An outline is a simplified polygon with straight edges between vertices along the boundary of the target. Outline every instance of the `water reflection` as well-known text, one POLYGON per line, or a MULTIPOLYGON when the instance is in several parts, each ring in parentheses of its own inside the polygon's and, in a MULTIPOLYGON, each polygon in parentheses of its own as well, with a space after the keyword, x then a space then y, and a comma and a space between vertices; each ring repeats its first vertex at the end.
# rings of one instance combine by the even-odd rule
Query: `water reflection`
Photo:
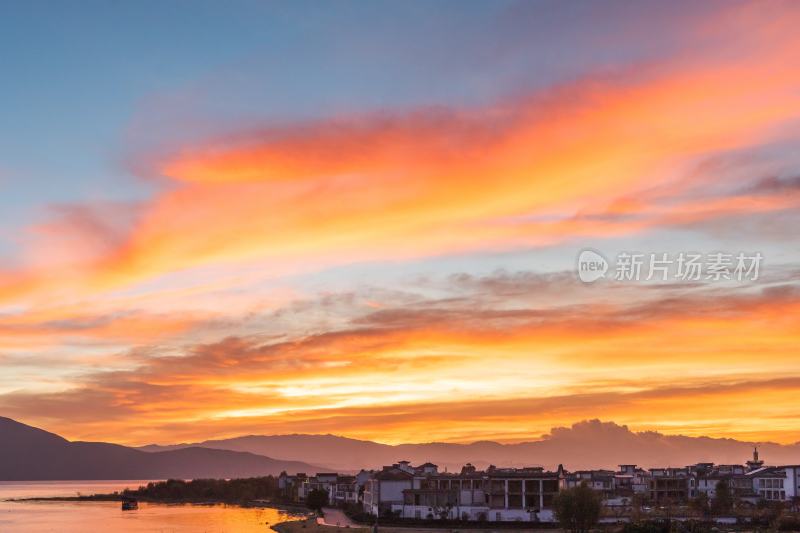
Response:
MULTIPOLYGON (((271 524, 293 518, 289 513, 269 508, 244 508, 222 505, 170 505, 141 503, 138 511, 122 512, 118 502, 34 502, 0 501, 0 531, 15 533, 65 532, 69 533, 104 532, 136 533, 143 532, 174 533, 237 533, 268 532, 271 524)), ((140 482, 120 485, 120 482, 85 483, 0 483, 0 499, 49 496, 73 496, 78 492, 85 494, 114 491, 137 486, 140 482)))

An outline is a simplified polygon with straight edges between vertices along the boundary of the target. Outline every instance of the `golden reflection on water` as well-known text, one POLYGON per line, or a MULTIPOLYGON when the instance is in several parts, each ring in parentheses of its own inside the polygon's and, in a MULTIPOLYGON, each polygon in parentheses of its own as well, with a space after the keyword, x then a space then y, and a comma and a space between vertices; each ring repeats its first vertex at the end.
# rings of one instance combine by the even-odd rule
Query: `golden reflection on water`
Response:
POLYGON ((221 505, 170 505, 141 503, 137 511, 121 511, 119 502, 15 502, 1 501, 0 506, 0 533, 35 533, 46 532, 75 533, 113 532, 128 533, 152 532, 161 533, 262 533, 270 531, 270 525, 290 519, 292 515, 272 508, 245 508, 221 505))

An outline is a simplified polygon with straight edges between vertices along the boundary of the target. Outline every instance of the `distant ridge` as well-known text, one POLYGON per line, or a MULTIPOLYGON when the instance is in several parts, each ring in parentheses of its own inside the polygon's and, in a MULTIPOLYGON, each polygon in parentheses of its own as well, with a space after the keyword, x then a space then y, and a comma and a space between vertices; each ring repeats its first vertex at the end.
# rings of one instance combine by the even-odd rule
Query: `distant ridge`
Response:
POLYGON ((252 435, 233 438, 167 446, 151 445, 139 448, 148 452, 197 447, 242 451, 328 465, 331 469, 346 470, 372 468, 402 460, 420 463, 432 461, 453 471, 469 461, 481 469, 489 465, 523 466, 538 465, 553 468, 562 463, 569 469, 611 468, 621 464, 634 463, 644 467, 667 466, 682 466, 699 462, 715 462, 721 464, 740 464, 751 457, 754 446, 758 445, 762 457, 770 464, 800 463, 800 444, 786 445, 704 437, 670 436, 655 432, 632 432, 625 426, 598 420, 590 420, 577 423, 568 428, 555 428, 539 440, 515 444, 502 444, 490 441, 482 441, 469 444, 429 443, 390 445, 332 435, 306 435, 302 434, 265 436, 252 435))
POLYGON ((251 453, 199 447, 184 447, 180 449, 155 453, 147 453, 130 447, 98 442, 71 442, 55 434, 0 416, 0 481, 12 481, 105 479, 226 478, 259 476, 279 473, 284 470, 288 472, 311 472, 327 469, 298 461, 275 459, 251 453))

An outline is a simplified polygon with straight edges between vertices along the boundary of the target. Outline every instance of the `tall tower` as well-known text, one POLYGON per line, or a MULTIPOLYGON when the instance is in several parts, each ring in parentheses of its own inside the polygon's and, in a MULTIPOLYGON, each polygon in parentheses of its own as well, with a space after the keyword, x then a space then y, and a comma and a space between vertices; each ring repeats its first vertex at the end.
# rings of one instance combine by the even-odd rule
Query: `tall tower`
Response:
POLYGON ((753 459, 746 463, 749 471, 753 471, 763 467, 764 461, 760 460, 757 445, 753 452, 753 459))

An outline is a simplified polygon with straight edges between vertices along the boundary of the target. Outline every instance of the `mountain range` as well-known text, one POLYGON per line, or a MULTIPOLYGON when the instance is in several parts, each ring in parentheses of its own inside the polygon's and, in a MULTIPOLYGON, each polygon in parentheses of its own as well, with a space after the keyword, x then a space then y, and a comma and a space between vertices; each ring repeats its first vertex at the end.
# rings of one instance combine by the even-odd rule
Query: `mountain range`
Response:
POLYGON ((98 442, 71 442, 55 434, 20 423, 8 418, 0 417, 0 481, 136 479, 197 478, 226 478, 259 476, 279 473, 284 470, 291 472, 313 472, 324 468, 297 461, 285 461, 242 451, 233 451, 203 447, 184 447, 175 450, 151 453, 120 445, 98 442))
POLYGON ((267 436, 252 435, 233 438, 167 446, 148 445, 139 449, 152 452, 197 447, 242 451, 326 465, 334 470, 351 471, 363 468, 375 468, 405 459, 415 464, 430 461, 450 470, 457 469, 469 461, 480 469, 492 464, 500 466, 542 466, 553 469, 562 464, 569 469, 613 468, 620 464, 637 464, 644 467, 667 466, 682 466, 699 462, 714 462, 720 464, 741 464, 752 457, 753 450, 757 446, 762 457, 770 464, 800 463, 800 444, 757 443, 730 439, 665 435, 654 431, 634 432, 626 426, 590 419, 565 428, 553 428, 550 433, 535 441, 509 444, 481 440, 470 444, 428 443, 391 445, 331 435, 316 435, 302 434, 267 436))
POLYGON ((569 470, 612 468, 620 464, 637 464, 643 467, 682 466, 699 462, 714 462, 720 464, 741 464, 750 459, 756 445, 767 464, 800 464, 800 444, 757 443, 730 439, 665 435, 657 432, 634 432, 624 425, 596 420, 583 421, 568 427, 555 428, 537 440, 511 444, 483 441, 468 444, 428 443, 391 445, 333 435, 296 434, 290 435, 256 435, 162 446, 155 445, 133 448, 110 443, 69 441, 57 435, 0 416, 0 480, 158 479, 173 478, 231 478, 277 474, 282 471, 314 473, 324 471, 354 472, 363 468, 370 469, 404 460, 417 464, 430 461, 439 465, 441 470, 458 470, 468 461, 480 469, 492 464, 500 466, 542 466, 553 470, 561 463, 569 470))

